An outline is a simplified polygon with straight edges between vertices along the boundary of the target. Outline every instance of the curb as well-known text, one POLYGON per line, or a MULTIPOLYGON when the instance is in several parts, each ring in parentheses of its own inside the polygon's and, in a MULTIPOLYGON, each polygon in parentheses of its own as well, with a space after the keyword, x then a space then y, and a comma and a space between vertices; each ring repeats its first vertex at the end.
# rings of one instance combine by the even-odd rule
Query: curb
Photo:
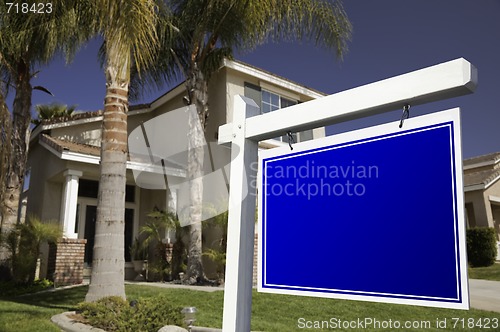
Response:
MULTIPOLYGON (((107 332, 101 329, 90 326, 82 323, 76 322, 72 319, 68 317, 68 315, 77 313, 75 311, 71 311, 55 315, 51 317, 51 321, 59 327, 62 331, 69 332, 107 332)), ((223 330, 214 328, 200 327, 193 326, 192 332, 220 332, 223 330)))
POLYGON ((101 329, 92 327, 88 325, 82 323, 76 322, 67 316, 69 314, 74 314, 77 312, 74 311, 70 312, 65 312, 61 314, 55 315, 51 317, 51 321, 55 324, 62 330, 68 332, 86 332, 90 331, 95 332, 107 332, 101 329))

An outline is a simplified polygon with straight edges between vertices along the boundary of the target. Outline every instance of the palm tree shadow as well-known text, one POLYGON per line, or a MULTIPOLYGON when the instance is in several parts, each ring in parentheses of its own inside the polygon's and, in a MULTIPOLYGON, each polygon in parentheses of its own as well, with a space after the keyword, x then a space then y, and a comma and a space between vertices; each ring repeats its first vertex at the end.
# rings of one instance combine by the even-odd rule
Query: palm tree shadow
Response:
POLYGON ((88 288, 87 284, 80 286, 67 289, 58 289, 40 292, 38 293, 21 295, 21 296, 3 298, 3 300, 13 302, 34 306, 53 309, 57 309, 62 311, 71 311, 76 309, 77 304, 84 301, 88 288))

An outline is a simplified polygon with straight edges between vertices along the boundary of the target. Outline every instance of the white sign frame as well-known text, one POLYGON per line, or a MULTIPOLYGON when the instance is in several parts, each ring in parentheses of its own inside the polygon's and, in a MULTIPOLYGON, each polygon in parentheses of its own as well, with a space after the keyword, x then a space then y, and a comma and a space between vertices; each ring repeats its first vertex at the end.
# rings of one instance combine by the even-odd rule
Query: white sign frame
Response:
MULTIPOLYGON (((269 293, 342 299, 388 303, 425 306, 469 310, 469 298, 465 230, 465 220, 464 209, 459 207, 464 206, 463 180, 460 123, 460 114, 459 109, 455 108, 405 120, 403 128, 399 128, 399 121, 375 126, 304 142, 293 145, 293 150, 287 147, 283 147, 259 151, 259 157, 258 196, 259 208, 258 291, 269 293), (454 194, 453 208, 456 212, 453 224, 458 230, 454 235, 457 298, 442 298, 426 296, 409 296, 405 294, 389 293, 366 292, 355 290, 320 288, 266 283, 266 265, 263 266, 263 254, 266 249, 266 215, 265 211, 268 185, 264 182, 267 176, 261 172, 264 164, 280 161, 291 160, 298 157, 360 145, 382 140, 401 137, 410 134, 431 130, 441 127, 451 127, 453 134, 449 136, 450 150, 455 152, 451 162, 452 178, 456 187, 451 188, 454 194), (460 248, 458 254, 455 248, 460 248)), ((344 253, 327 253, 327 247, 323 249, 325 261, 330 257, 344 253)), ((316 272, 320 273, 316 266, 310 266, 310 278, 313 279, 316 272)), ((363 259, 359 258, 359 264, 363 264, 363 259)), ((400 179, 406 183, 410 182, 400 179)), ((307 247, 307 242, 303 245, 307 247)))

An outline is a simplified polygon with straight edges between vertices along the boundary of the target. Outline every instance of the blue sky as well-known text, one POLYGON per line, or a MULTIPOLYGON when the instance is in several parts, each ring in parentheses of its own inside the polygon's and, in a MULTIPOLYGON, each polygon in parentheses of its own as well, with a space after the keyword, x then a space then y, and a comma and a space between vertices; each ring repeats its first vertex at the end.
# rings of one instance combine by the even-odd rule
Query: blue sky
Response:
MULTIPOLYGON (((235 55, 238 59, 329 94, 341 91, 461 57, 471 62, 479 71, 479 85, 474 94, 411 108, 411 117, 459 106, 462 110, 463 151, 466 158, 500 150, 500 0, 406 0, 379 0, 375 1, 355 0, 345 0, 344 6, 354 28, 353 38, 349 45, 349 51, 341 63, 332 54, 305 41, 301 43, 275 43, 267 44, 250 53, 235 55)), ((102 109, 105 90, 104 76, 97 60, 98 42, 92 42, 79 52, 71 64, 66 66, 62 59, 58 59, 38 75, 32 84, 45 86, 54 93, 55 97, 46 96, 39 92, 34 91, 33 104, 57 101, 70 105, 75 104, 82 110, 102 109)), ((400 119, 401 109, 390 113, 329 127, 326 132, 330 134, 400 119)), ((145 102, 150 102, 167 90, 153 93, 145 102)))

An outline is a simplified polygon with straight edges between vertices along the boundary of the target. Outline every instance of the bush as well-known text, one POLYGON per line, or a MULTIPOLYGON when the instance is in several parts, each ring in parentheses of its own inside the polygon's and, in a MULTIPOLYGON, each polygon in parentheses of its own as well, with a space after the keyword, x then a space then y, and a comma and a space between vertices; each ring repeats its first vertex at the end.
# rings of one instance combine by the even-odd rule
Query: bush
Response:
POLYGON ((62 230, 57 222, 43 222, 37 217, 33 215, 29 215, 25 224, 17 224, 2 240, 2 245, 6 248, 9 253, 8 265, 12 270, 8 272, 16 283, 30 283, 34 281, 35 277, 35 272, 37 261, 40 255, 40 245, 44 242, 55 242, 62 237, 62 230))
POLYGON ((492 228, 473 228, 467 230, 467 248, 468 260, 471 267, 485 267, 494 264, 497 254, 497 238, 495 230, 492 228))
POLYGON ((10 297, 39 292, 53 287, 53 282, 46 279, 38 280, 32 282, 24 283, 18 283, 14 281, 0 281, 0 296, 10 297))
POLYGON ((84 318, 86 323, 110 332, 155 332, 165 325, 172 325, 183 326, 183 316, 181 313, 182 308, 171 305, 165 296, 158 296, 156 297, 140 299, 130 302, 134 305, 132 306, 125 300, 120 297, 107 297, 92 303, 82 303, 78 305, 78 310, 84 318))

